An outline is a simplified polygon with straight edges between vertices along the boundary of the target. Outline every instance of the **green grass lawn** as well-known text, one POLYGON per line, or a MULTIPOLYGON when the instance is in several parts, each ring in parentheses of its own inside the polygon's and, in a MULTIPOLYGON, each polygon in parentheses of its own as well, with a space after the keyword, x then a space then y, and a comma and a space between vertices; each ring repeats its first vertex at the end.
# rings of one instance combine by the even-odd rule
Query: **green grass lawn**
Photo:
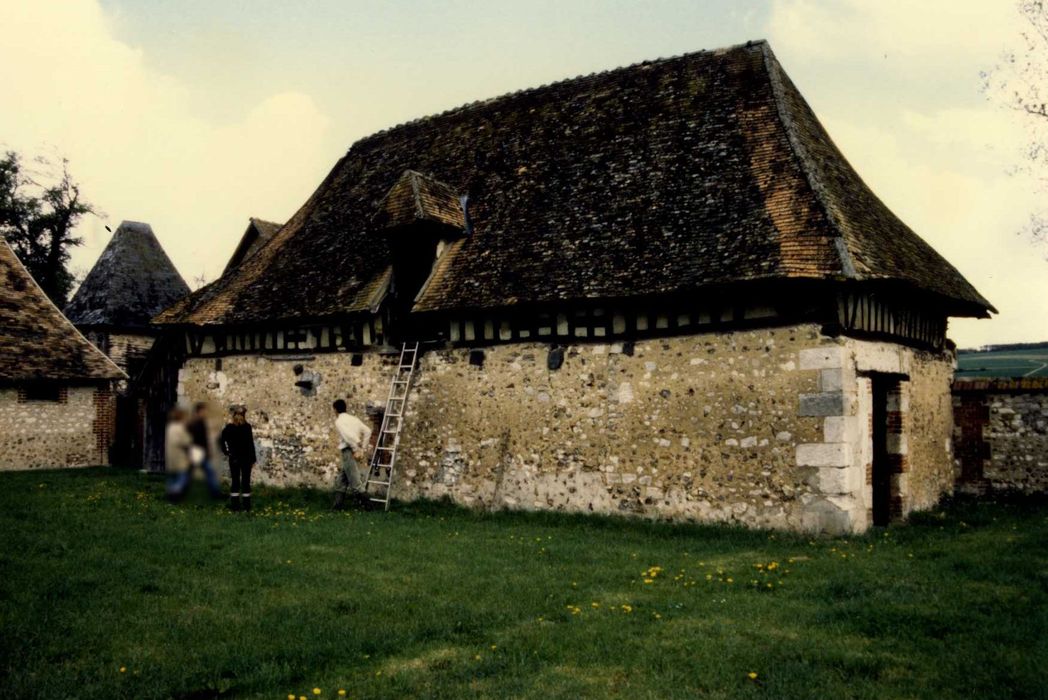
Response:
POLYGON ((233 514, 202 500, 174 508, 161 500, 159 480, 113 469, 0 475, 0 698, 242 698, 335 697, 341 687, 351 697, 896 698, 1048 697, 1048 509, 1043 505, 960 502, 886 531, 842 539, 557 514, 475 513, 433 503, 401 506, 388 513, 328 513, 325 493, 257 489, 255 514, 233 514))

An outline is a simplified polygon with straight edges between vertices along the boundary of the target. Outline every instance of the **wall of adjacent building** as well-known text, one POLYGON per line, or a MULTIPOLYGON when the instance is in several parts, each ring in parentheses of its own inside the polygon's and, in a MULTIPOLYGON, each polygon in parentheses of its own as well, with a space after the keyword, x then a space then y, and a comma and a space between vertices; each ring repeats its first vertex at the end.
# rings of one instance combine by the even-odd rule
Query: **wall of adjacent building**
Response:
POLYGON ((129 333, 119 333, 88 328, 83 330, 85 336, 97 347, 107 354, 109 358, 123 370, 127 371, 129 361, 142 360, 153 346, 155 339, 154 335, 129 333))
MULTIPOLYGON (((899 466, 900 512, 931 506, 952 483, 949 386, 953 359, 900 346, 823 336, 815 324, 614 343, 581 343, 564 346, 563 365, 549 369, 550 344, 512 343, 473 351, 463 348, 425 353, 408 406, 395 491, 396 497, 448 497, 472 507, 542 509, 629 514, 816 531, 864 530, 869 523, 870 400, 863 392, 863 373, 873 371, 906 374, 894 412, 904 431, 921 430, 926 434, 893 440, 899 466)), ((369 406, 383 406, 397 358, 366 352, 355 367, 348 352, 293 356, 248 355, 188 360, 180 375, 179 397, 185 404, 208 399, 221 411, 233 404, 247 404, 260 449, 259 478, 274 484, 330 485, 338 465, 331 402, 345 397, 352 413, 364 418, 369 406), (296 387, 296 364, 316 382, 312 390, 296 387)))
POLYGON ((129 362, 139 361, 143 360, 155 341, 154 337, 150 335, 112 333, 108 334, 107 355, 122 369, 127 371, 129 362))
POLYGON ((108 463, 108 452, 113 433, 113 397, 108 387, 73 386, 60 388, 58 401, 28 401, 25 392, 17 388, 0 388, 0 470, 14 470, 88 466, 108 463))
POLYGON ((1048 493, 1048 378, 1025 378, 1021 379, 992 379, 959 381, 955 383, 953 400, 956 414, 955 439, 958 445, 956 465, 958 484, 967 489, 981 491, 986 488, 1027 493, 1048 493))

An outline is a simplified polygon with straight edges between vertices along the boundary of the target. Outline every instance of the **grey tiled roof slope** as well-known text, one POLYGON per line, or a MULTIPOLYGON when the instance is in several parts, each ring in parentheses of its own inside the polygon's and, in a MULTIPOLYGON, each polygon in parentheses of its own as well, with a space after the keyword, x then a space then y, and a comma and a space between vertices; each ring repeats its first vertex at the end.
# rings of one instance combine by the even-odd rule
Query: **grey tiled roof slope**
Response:
POLYGON ((938 295, 954 315, 984 315, 991 306, 962 276, 874 197, 833 144, 763 41, 718 51, 696 53, 587 76, 479 102, 393 128, 356 142, 269 246, 239 268, 161 315, 160 322, 211 324, 322 316, 362 310, 389 263, 388 243, 373 222, 381 200, 405 170, 416 170, 468 196, 472 233, 459 244, 415 305, 418 311, 508 306, 527 302, 630 297, 698 290, 709 285, 770 279, 891 280, 938 295))
POLYGON ((102 326, 121 329, 146 328, 154 315, 189 294, 188 285, 177 271, 148 224, 124 220, 117 229, 96 263, 64 310, 68 318, 80 327, 102 326))
POLYGON ((83 337, 41 290, 6 242, 0 236, 0 383, 8 384, 38 381, 95 382, 126 378, 125 374, 107 357, 83 337))
POLYGON ((239 266, 243 261, 252 256, 273 237, 282 226, 281 224, 252 217, 235 250, 228 262, 223 274, 239 266))
POLYGON ((411 225, 422 220, 453 227, 461 231, 466 227, 459 196, 448 186, 422 174, 410 170, 404 172, 379 204, 373 223, 380 228, 394 228, 411 225))

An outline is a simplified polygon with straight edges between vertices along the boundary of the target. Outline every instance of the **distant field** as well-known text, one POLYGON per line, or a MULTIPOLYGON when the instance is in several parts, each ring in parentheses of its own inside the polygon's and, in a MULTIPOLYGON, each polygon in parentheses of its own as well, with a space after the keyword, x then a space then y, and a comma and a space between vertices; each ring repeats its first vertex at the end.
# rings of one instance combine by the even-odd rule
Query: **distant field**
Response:
POLYGON ((958 367, 957 374, 958 378, 973 377, 1048 377, 1048 348, 999 350, 971 353, 962 353, 958 355, 958 367))

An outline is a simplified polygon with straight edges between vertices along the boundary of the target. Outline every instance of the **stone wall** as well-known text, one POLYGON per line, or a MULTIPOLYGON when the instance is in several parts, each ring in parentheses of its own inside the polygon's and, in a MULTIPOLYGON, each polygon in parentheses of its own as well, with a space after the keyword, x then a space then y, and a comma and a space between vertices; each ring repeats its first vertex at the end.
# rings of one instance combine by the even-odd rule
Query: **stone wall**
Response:
MULTIPOLYGON (((870 458, 868 410, 863 424, 860 374, 865 371, 912 372, 909 403, 939 410, 945 401, 945 418, 920 418, 929 435, 895 447, 914 450, 903 487, 915 490, 906 508, 927 507, 952 483, 949 437, 949 360, 889 344, 825 337, 814 324, 613 344, 581 343, 562 347, 563 365, 550 370, 550 344, 522 343, 428 352, 423 357, 408 406, 394 495, 401 498, 446 496, 476 508, 535 508, 640 515, 809 530, 852 531, 867 527, 866 465, 870 458)), ((246 404, 260 446, 259 478, 272 483, 327 485, 334 480, 337 457, 330 402, 346 397, 352 412, 363 418, 369 407, 383 407, 397 357, 365 353, 354 363, 346 352, 295 357, 247 356, 189 360, 180 375, 179 398, 186 404, 206 398, 223 411, 231 404, 246 404), (295 387, 296 367, 316 379, 314 389, 295 387)))
POLYGON ((1048 493, 1048 379, 1042 378, 1020 379, 960 380, 954 383, 954 403, 957 417, 954 435, 958 445, 956 471, 959 486, 976 492, 991 489, 1029 493, 1048 493))
POLYGON ((916 350, 896 344, 843 338, 800 352, 800 369, 818 372, 818 392, 800 396, 799 413, 823 418, 822 440, 797 446, 797 468, 809 470, 810 480, 824 497, 812 502, 810 518, 825 530, 837 532, 863 531, 873 523, 873 377, 880 375, 895 383, 887 398, 887 450, 890 461, 894 516, 901 517, 914 510, 932 507, 952 486, 951 427, 952 423, 949 387, 953 372, 953 356, 916 350))
POLYGON ((156 339, 149 335, 142 335, 109 333, 106 351, 111 360, 122 369, 128 371, 129 362, 142 362, 156 339))
POLYGON ((57 401, 27 400, 25 391, 14 388, 0 388, 0 470, 31 469, 98 465, 108 463, 108 451, 112 438, 112 394, 107 387, 81 387, 61 387, 57 401))

